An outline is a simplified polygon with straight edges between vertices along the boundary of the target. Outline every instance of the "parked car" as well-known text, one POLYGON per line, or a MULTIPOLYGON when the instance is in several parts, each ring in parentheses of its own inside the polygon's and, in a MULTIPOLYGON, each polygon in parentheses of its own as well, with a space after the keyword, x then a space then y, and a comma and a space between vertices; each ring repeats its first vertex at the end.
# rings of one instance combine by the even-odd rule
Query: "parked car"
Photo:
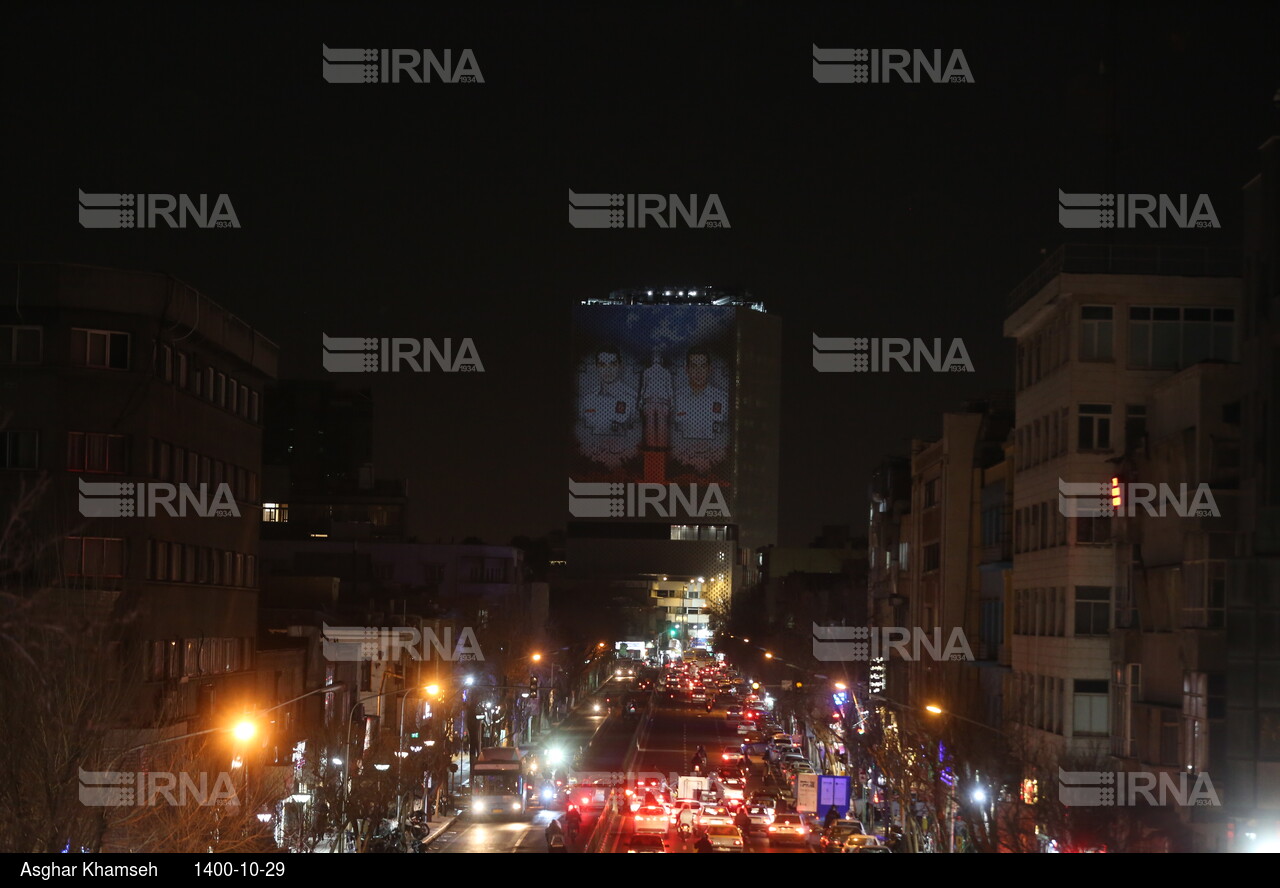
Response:
MULTIPOLYGON (((838 820, 829 827, 823 830, 819 843, 819 851, 823 853, 841 853, 846 839, 852 836, 859 836, 867 838, 864 827, 858 820, 838 820)), ((870 837, 873 841, 875 837, 870 837)))
POLYGON ((888 847, 878 842, 875 836, 858 835, 854 834, 845 837, 839 847, 839 853, 862 853, 881 848, 885 851, 889 851, 888 847))

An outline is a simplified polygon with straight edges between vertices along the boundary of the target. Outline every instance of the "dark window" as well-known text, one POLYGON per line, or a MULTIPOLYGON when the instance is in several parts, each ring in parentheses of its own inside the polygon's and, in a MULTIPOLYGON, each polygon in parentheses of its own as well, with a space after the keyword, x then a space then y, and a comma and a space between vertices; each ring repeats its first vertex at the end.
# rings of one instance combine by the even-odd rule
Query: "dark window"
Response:
POLYGON ((1109 587, 1076 586, 1075 591, 1075 636, 1098 636, 1110 634, 1110 601, 1111 591, 1109 587))
POLYGON ((1112 519, 1103 517, 1074 518, 1076 530, 1076 544, 1088 544, 1109 543, 1111 538, 1110 534, 1112 519))
POLYGON ((118 474, 126 471, 127 440, 125 436, 98 433, 70 432, 68 436, 68 451, 67 470, 75 472, 107 473, 118 474))
POLYGON ((1124 444, 1126 448, 1133 448, 1144 438, 1146 429, 1146 408, 1142 405, 1130 405, 1126 407, 1125 428, 1125 440, 1124 444))
POLYGON ((70 361, 73 365, 104 369, 129 370, 129 334, 122 332, 72 328, 70 361))
POLYGON ((1078 410, 1078 450, 1083 451, 1111 450, 1111 418, 1112 406, 1108 404, 1080 404, 1078 410))
POLYGON ((42 328, 30 326, 0 326, 0 364, 33 364, 40 363, 42 356, 42 328))
POLYGON ((1079 360, 1104 362, 1113 360, 1113 309, 1108 306, 1082 306, 1081 311, 1079 360))
POLYGON ((923 570, 926 572, 936 570, 940 567, 940 544, 934 543, 923 546, 923 570))
POLYGON ((38 457, 38 433, 34 431, 12 431, 0 432, 0 469, 33 469, 37 467, 38 457))

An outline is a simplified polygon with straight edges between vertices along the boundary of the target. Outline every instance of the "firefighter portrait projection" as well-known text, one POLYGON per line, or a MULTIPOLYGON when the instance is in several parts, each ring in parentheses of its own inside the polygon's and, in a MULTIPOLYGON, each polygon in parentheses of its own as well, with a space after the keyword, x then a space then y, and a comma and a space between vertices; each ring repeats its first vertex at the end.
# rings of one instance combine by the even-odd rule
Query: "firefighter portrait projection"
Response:
POLYGON ((729 484, 730 451, 734 377, 733 307, 703 305, 579 305, 574 312, 574 347, 577 360, 574 446, 570 476, 579 481, 729 484))

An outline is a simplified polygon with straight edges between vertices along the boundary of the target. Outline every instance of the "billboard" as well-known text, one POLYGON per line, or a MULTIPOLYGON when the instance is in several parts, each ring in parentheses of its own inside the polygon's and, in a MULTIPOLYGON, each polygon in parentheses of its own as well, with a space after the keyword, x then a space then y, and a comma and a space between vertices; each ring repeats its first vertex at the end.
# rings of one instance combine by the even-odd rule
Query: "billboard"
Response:
POLYGON ((677 506, 691 499, 701 503, 712 486, 727 500, 732 473, 732 427, 735 390, 735 307, 706 305, 596 305, 575 306, 573 343, 575 362, 573 430, 569 476, 573 483, 610 482, 627 486, 612 514, 593 517, 662 517, 668 501, 665 488, 674 486, 677 506), (644 515, 646 502, 656 508, 644 515))

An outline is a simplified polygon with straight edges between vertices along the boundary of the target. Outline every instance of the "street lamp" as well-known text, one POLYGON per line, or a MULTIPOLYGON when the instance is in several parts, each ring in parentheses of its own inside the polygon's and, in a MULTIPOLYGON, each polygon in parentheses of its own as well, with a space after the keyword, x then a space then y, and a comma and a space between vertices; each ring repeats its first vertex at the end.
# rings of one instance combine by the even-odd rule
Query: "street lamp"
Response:
MULTIPOLYGON (((343 798, 341 810, 341 824, 339 825, 340 845, 345 852, 345 842, 342 838, 346 828, 346 821, 347 801, 349 794, 349 773, 351 733, 351 728, 356 710, 363 705, 364 700, 357 699, 349 711, 347 722, 346 742, 344 747, 343 784, 343 798)), ((383 697, 412 693, 418 686, 412 686, 390 691, 385 691, 364 699, 369 700, 379 699, 383 697)), ((379 770, 385 770, 389 768, 389 764, 384 766, 375 763, 375 768, 379 770)), ((403 727, 403 712, 401 722, 401 731, 403 727)))
MULTIPOLYGON (((983 723, 945 710, 937 704, 931 703, 924 706, 924 710, 934 715, 946 715, 951 718, 982 728, 995 734, 1007 741, 1009 736, 1003 731, 983 723)), ((973 791, 972 798, 974 803, 984 807, 984 818, 987 798, 986 791, 979 787, 973 791)), ((954 812, 949 818, 949 833, 950 851, 954 851, 955 840, 954 833, 954 812)), ((954 782, 950 789, 950 793, 953 805, 956 788, 954 782)))

